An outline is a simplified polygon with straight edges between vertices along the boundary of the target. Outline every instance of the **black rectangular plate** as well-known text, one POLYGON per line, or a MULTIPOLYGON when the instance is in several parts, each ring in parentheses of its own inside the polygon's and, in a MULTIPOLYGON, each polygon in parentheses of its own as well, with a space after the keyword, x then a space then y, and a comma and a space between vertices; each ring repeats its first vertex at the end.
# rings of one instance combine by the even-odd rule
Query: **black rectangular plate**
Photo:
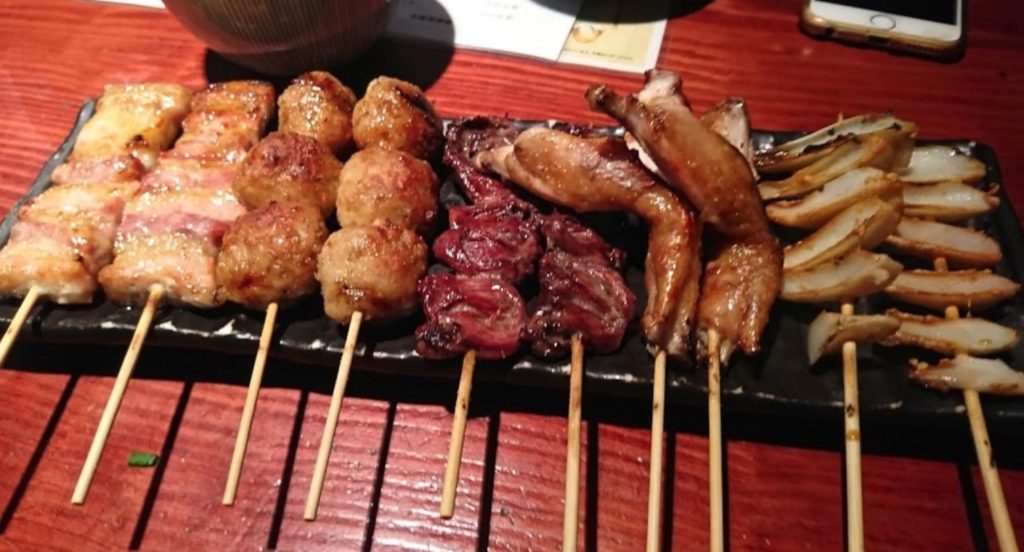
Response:
MULTIPOLYGON (((736 355, 723 380, 723 402, 725 410, 802 417, 833 415, 842 408, 842 380, 839 359, 827 359, 810 368, 806 354, 806 325, 821 311, 819 307, 778 303, 764 339, 764 353, 755 359, 736 355)), ((963 425, 961 396, 925 390, 907 379, 909 357, 930 358, 922 351, 876 346, 859 349, 860 397, 862 414, 871 421, 919 425, 963 425)), ((209 311, 163 306, 146 341, 151 345, 254 355, 264 315, 229 305, 209 311)), ((138 310, 114 304, 102 298, 87 306, 37 305, 19 339, 66 344, 127 344, 138 318, 138 310)), ((335 368, 342 350, 345 330, 324 317, 318 294, 280 314, 270 355, 291 361, 335 368)), ((397 376, 458 378, 459 361, 427 361, 414 354, 412 332, 420 320, 415 318, 379 327, 363 327, 354 370, 397 376)), ((588 394, 607 399, 619 397, 642 398, 650 396, 652 363, 634 320, 622 348, 614 354, 587 356, 586 387, 588 394)), ((476 371, 478 380, 518 387, 566 388, 567 361, 546 362, 523 353, 504 362, 486 362, 476 371)), ((994 214, 975 223, 1002 243, 1005 259, 995 270, 1019 282, 1024 266, 1024 248, 1020 225, 1006 194, 1000 190, 1001 204, 994 214)), ((638 309, 644 304, 642 273, 645 232, 623 216, 592 219, 599 231, 632 254, 626 280, 638 294, 638 309)), ((52 170, 66 158, 82 125, 94 112, 93 100, 85 103, 67 140, 47 162, 26 196, 17 203, 0 225, 0 241, 5 244, 20 204, 48 187, 52 170)), ((670 366, 668 402, 692 406, 705 403, 706 372, 698 367, 670 366)), ((989 421, 1014 433, 1024 431, 1024 400, 996 397, 984 400, 989 421)), ((979 158, 988 168, 986 183, 1001 183, 997 160, 991 148, 965 139, 933 142, 952 145, 979 158)), ((987 318, 1020 330, 1024 324, 1024 306, 1018 297, 985 314, 987 318)), ((799 133, 755 131, 755 147, 760 150, 794 137, 799 133)), ((879 312, 896 305, 877 295, 856 305, 857 312, 879 312)), ((11 298, 0 301, 0 323, 8 324, 19 302, 11 298)), ((460 201, 450 180, 443 185, 442 198, 448 206, 460 201)), ((1024 358, 1024 346, 1019 345, 1003 358, 1016 368, 1015 359, 1024 358)), ((913 260, 899 259, 909 266, 916 266, 913 260)), ((554 123, 523 121, 523 125, 554 123)))

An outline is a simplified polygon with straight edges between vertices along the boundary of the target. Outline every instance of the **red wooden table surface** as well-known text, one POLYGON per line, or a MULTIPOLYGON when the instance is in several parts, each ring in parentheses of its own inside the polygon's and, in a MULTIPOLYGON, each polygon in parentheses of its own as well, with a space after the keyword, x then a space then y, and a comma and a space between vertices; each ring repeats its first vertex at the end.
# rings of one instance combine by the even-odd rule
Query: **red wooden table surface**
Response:
MULTIPOLYGON (((16 353, 0 376, 0 549, 104 550, 117 548, 250 550, 465 549, 553 550, 561 546, 565 426, 563 417, 510 411, 470 420, 456 518, 446 522, 435 518, 451 416, 444 406, 416 401, 395 403, 365 396, 346 399, 317 523, 303 522, 301 515, 329 398, 324 394, 282 385, 266 389, 260 398, 237 504, 227 509, 219 503, 245 389, 238 383, 146 377, 131 382, 85 506, 70 506, 70 494, 112 382, 120 351, 37 347, 16 353), (126 459, 131 450, 163 451, 160 469, 128 469, 126 459)), ((969 48, 961 62, 943 64, 811 40, 796 29, 800 1, 718 1, 670 21, 659 65, 682 72, 693 107, 700 111, 728 94, 747 98, 756 128, 815 128, 843 114, 890 109, 919 124, 922 137, 970 137, 993 145, 1001 160, 1006 187, 1019 211, 1024 205, 1024 131, 1024 12, 1008 1, 971 3, 969 17, 969 48)), ((84 98, 98 94, 105 82, 167 80, 197 87, 234 71, 162 11, 58 0, 0 1, 0 204, 5 212, 26 189, 44 160, 61 142, 84 98)), ((844 543, 841 431, 836 416, 835 440, 812 448, 730 439, 727 446, 728 541, 733 550, 838 550, 844 543)), ((943 437, 966 452, 958 458, 892 451, 885 428, 865 432, 864 484, 867 545, 872 550, 958 550, 995 545, 977 471, 962 460, 973 458, 964 432, 943 437)), ((640 77, 472 52, 432 52, 439 65, 424 68, 410 49, 381 47, 363 62, 362 72, 399 72, 411 68, 432 83, 427 92, 443 115, 488 114, 605 122, 586 108, 581 94, 589 82, 606 81, 622 89, 636 88, 640 77)), ((580 542, 590 550, 639 550, 644 542, 649 432, 609 423, 592 423, 583 433, 588 441, 580 542)), ((675 550, 706 550, 708 540, 707 441, 703 435, 681 432, 669 435, 669 507, 665 543, 675 550)), ((1024 536, 1024 470, 999 453, 1014 444, 995 437, 996 454, 1003 462, 1002 479, 1017 532, 1024 536)), ((165 370, 231 362, 222 356, 143 354, 139 372, 165 370)), ((644 419, 646 406, 635 404, 634 418, 644 419)), ((695 431, 704 426, 696 411, 695 431)))

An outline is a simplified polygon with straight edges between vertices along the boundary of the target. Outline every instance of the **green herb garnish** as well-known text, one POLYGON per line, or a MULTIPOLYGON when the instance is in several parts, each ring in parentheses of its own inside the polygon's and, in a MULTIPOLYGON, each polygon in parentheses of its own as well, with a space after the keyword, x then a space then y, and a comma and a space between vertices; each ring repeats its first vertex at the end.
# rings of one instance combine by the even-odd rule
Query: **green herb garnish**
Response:
POLYGON ((132 451, 127 464, 131 467, 151 467, 155 466, 159 458, 157 454, 142 452, 138 452, 132 451))

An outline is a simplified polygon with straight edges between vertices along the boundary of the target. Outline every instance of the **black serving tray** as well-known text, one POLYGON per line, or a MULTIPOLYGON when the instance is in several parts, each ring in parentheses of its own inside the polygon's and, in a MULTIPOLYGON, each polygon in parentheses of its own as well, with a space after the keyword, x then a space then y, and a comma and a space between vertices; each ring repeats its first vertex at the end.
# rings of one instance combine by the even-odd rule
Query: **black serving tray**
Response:
MULTIPOLYGON (((820 307, 778 303, 764 338, 764 354, 753 359, 736 354, 723 379, 723 403, 726 410, 800 417, 836 415, 842 407, 842 379, 839 359, 826 359, 809 368, 806 356, 806 328, 820 307)), ((939 393, 922 388, 907 379, 909 357, 931 358, 923 351, 876 346, 859 348, 861 414, 869 420, 905 424, 962 426, 963 403, 958 393, 939 393)), ((167 306, 159 309, 147 340, 147 345, 255 355, 264 315, 230 305, 208 311, 167 306)), ((62 344, 128 344, 139 315, 139 309, 116 305, 101 297, 89 306, 62 306, 46 303, 36 306, 19 339, 62 344)), ((421 320, 413 318, 384 326, 364 325, 353 369, 382 375, 457 379, 460 361, 427 361, 413 353, 413 330, 421 320)), ((280 313, 271 350, 272 357, 331 369, 337 367, 346 331, 323 316, 319 294, 280 313)), ((589 396, 604 399, 649 397, 651 390, 652 360, 643 343, 634 320, 621 349, 613 354, 587 356, 585 389, 589 396)), ((567 388, 567 361, 546 362, 524 353, 503 362, 481 362, 475 376, 482 382, 520 387, 567 388)), ((975 224, 995 237, 1004 249, 1004 260, 995 270, 1019 282, 1024 271, 1024 244, 1019 222, 1004 191, 1000 191, 1001 204, 994 214, 975 224)), ((587 218, 611 241, 626 248, 631 258, 625 277, 638 296, 638 312, 644 307, 642 268, 646 236, 642 228, 626 216, 587 218)), ((25 197, 18 201, 0 225, 0 243, 6 243, 19 206, 48 187, 52 170, 66 158, 83 123, 94 113, 95 101, 88 101, 80 111, 70 136, 46 163, 25 197)), ((667 394, 668 403, 695 406, 706 402, 706 373, 704 369, 670 364, 667 394)), ((987 397, 984 402, 989 421, 1012 432, 1024 432, 1024 399, 987 397)), ((988 168, 986 183, 1001 183, 997 161, 992 148, 966 139, 933 142, 952 145, 979 158, 988 168)), ((1024 328, 1024 306, 1019 296, 983 316, 1019 330, 1024 328)), ((754 131, 755 148, 760 150, 794 137, 800 133, 754 131)), ((857 312, 882 312, 895 304, 878 295, 856 304, 857 312)), ((17 308, 18 299, 0 299, 0 323, 8 324, 17 308)), ((448 206, 461 202, 451 181, 442 186, 442 201, 448 206)), ((1020 367, 1017 359, 1024 359, 1024 344, 1003 357, 1011 366, 1020 367)), ((555 123, 522 121, 523 126, 555 123)), ((913 260, 900 259, 909 266, 916 266, 913 260)))

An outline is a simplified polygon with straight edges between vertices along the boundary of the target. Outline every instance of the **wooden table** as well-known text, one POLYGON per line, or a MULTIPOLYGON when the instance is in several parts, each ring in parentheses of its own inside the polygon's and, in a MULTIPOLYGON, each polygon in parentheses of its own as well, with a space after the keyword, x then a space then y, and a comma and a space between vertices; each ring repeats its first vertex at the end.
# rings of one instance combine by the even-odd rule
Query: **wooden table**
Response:
MULTIPOLYGON (((249 550, 265 547, 298 550, 410 549, 558 549, 561 536, 565 425, 557 403, 550 416, 511 410, 470 420, 456 518, 442 522, 435 516, 451 414, 436 401, 389 402, 370 392, 346 400, 317 523, 303 522, 300 516, 328 403, 326 394, 282 385, 266 389, 260 399, 237 505, 228 509, 219 502, 248 375, 233 381, 152 377, 161 368, 231 364, 222 356, 143 354, 139 380, 132 381, 85 506, 71 507, 69 497, 118 365, 119 349, 37 347, 16 353, 0 376, 0 549, 106 550, 115 548, 249 550), (162 451, 159 469, 128 469, 126 459, 131 450, 162 451)), ((961 62, 942 64, 812 40, 797 30, 798 0, 767 2, 723 0, 674 18, 668 26, 659 65, 682 72, 688 95, 698 112, 728 94, 747 98, 757 128, 816 128, 843 114, 890 109, 919 124, 923 137, 972 137, 994 146, 1002 162, 1006 186, 1018 209, 1024 206, 1024 130, 1024 13, 1009 2, 972 2, 969 10, 970 46, 961 62)), ((209 78, 231 77, 235 68, 210 53, 165 12, 69 0, 0 1, 0 206, 5 212, 26 189, 42 163, 62 140, 81 102, 109 81, 168 80, 199 88, 209 78)), ((727 442, 728 542, 734 550, 839 550, 844 542, 841 437, 838 414, 831 440, 773 439, 767 445, 755 426, 727 442)), ((996 545, 966 432, 933 436, 955 454, 898 446, 887 428, 865 428, 864 488, 867 544, 873 550, 961 550, 996 545)), ((383 46, 364 65, 363 72, 433 71, 428 94, 443 115, 488 114, 604 122, 586 109, 581 93, 590 82, 605 81, 623 90, 636 88, 640 77, 471 52, 441 53, 436 70, 403 60, 383 46)), ((586 427, 581 539, 590 550, 639 550, 644 542, 649 435, 644 429, 592 422, 586 427)), ((688 431, 668 435, 670 479, 665 543, 675 550, 706 550, 708 539, 707 450, 703 414, 694 409, 688 431)), ((1019 535, 1024 535, 1024 475, 1016 442, 994 436, 1010 510, 1019 535)), ((642 424, 647 405, 624 405, 642 424)), ((244 371, 250 360, 233 361, 244 371)), ((454 383, 440 386, 453 395, 454 383)))

